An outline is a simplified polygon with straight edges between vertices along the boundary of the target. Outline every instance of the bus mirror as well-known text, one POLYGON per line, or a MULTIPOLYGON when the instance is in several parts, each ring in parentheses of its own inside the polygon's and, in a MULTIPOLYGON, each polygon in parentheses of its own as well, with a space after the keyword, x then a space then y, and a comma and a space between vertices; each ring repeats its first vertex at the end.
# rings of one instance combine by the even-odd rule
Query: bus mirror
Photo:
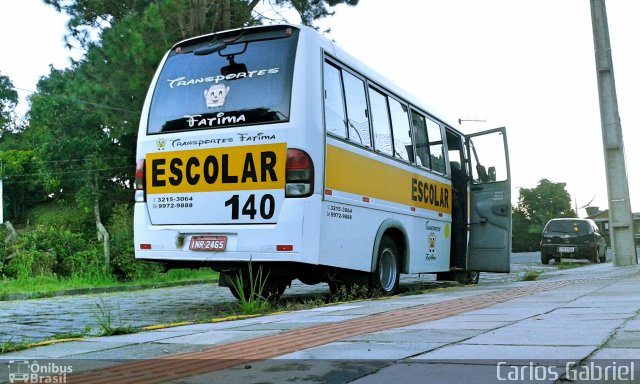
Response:
MULTIPOLYGON (((227 76, 231 74, 247 73, 247 68, 245 64, 241 63, 238 63, 232 62, 230 64, 221 68, 221 74, 226 77, 227 76)), ((229 80, 236 79, 238 78, 236 77, 232 78, 229 78, 229 80)))
POLYGON ((496 180, 496 168, 493 166, 492 166, 488 168, 488 171, 489 181, 495 182, 496 180))
MULTIPOLYGON (((247 73, 247 68, 245 64, 241 63, 236 63, 232 54, 226 58, 229 61, 229 65, 225 66, 221 68, 221 74, 226 77, 231 74, 247 73)), ((229 79, 229 81, 238 77, 234 77, 229 79)))

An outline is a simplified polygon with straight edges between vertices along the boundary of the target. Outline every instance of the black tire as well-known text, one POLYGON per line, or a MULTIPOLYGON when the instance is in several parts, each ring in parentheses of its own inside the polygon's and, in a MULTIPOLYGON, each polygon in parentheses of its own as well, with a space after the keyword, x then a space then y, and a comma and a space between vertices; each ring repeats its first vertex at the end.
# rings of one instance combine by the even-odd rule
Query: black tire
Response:
POLYGON ((237 300, 246 301, 250 300, 252 294, 256 294, 260 297, 270 300, 276 300, 284 293, 286 289, 291 283, 291 279, 273 277, 268 274, 254 274, 254 281, 252 281, 248 273, 243 271, 232 276, 233 282, 229 288, 232 294, 237 300), (238 285, 239 280, 243 281, 240 288, 242 292, 239 292, 234 285, 238 285), (253 288, 262 290, 259 292, 253 292, 253 288))
POLYGON ((399 253, 395 242, 389 237, 386 236, 382 238, 379 247, 376 268, 370 277, 370 288, 381 291, 384 295, 392 295, 398 292, 399 285, 399 253))
POLYGON ((541 253, 541 263, 546 265, 549 264, 550 258, 549 254, 541 253))
POLYGON ((478 284, 479 280, 480 272, 470 271, 466 272, 464 272, 464 278, 463 276, 464 281, 461 281, 461 283, 466 284, 478 284))
POLYGON ((248 300, 250 297, 251 293, 251 289, 248 284, 242 287, 242 293, 238 292, 238 288, 237 290, 236 287, 232 286, 228 287, 232 295, 238 300, 248 300))
POLYGON ((270 300, 276 300, 280 298, 284 293, 287 287, 291 285, 291 279, 281 278, 269 278, 266 283, 264 289, 262 293, 262 297, 264 297, 270 300))

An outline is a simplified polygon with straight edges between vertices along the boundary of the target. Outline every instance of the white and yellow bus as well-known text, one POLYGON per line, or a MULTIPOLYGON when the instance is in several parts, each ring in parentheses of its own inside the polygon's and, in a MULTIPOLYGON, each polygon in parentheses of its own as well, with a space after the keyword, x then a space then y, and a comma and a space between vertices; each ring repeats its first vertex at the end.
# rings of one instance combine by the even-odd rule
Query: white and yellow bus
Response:
POLYGON ((280 295, 295 278, 308 285, 327 281, 331 289, 361 281, 390 294, 398 290, 400 274, 436 273, 439 279, 472 280, 482 271, 509 272, 511 233, 511 207, 506 133, 504 127, 468 136, 314 30, 290 24, 239 29, 197 37, 177 43, 164 57, 152 81, 143 109, 138 137, 134 228, 135 255, 138 260, 162 262, 169 268, 210 267, 220 272, 220 285, 231 287, 238 277, 247 278, 250 268, 262 268, 266 290, 280 295))

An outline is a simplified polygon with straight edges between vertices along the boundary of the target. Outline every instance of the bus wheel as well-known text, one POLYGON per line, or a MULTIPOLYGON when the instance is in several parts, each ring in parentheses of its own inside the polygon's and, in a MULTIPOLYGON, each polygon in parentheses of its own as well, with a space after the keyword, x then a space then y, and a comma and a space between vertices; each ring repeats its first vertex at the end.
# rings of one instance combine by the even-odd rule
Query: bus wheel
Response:
POLYGON ((458 272, 456 275, 456 281, 457 281, 462 284, 477 284, 479 280, 479 277, 480 273, 478 272, 471 271, 468 271, 464 272, 458 272))
POLYGON ((262 296, 270 300, 276 300, 280 298, 284 293, 287 287, 291 285, 292 280, 285 278, 268 278, 262 296))
POLYGON ((389 237, 383 237, 380 243, 376 270, 374 272, 371 276, 370 288, 381 290, 384 294, 389 295, 395 294, 398 290, 399 286, 399 262, 398 264, 399 254, 395 242, 389 237))
POLYGON ((242 284, 238 285, 237 283, 228 287, 231 293, 237 300, 244 301, 249 301, 251 297, 252 293, 250 285, 242 283, 242 284))

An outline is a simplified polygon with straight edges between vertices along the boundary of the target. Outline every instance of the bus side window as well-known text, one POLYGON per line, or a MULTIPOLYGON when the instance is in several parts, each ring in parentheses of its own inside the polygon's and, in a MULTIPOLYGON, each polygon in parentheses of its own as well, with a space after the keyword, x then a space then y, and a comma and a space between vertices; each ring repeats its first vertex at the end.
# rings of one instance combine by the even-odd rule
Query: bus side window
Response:
POLYGON ((347 138, 346 127, 346 118, 343 97, 341 75, 340 70, 329 63, 325 62, 324 69, 324 99, 326 132, 343 138, 347 138))
POLYGON ((364 82, 350 73, 343 70, 343 76, 347 113, 348 135, 350 141, 366 147, 371 147, 371 142, 364 82))
POLYGON ((408 112, 408 107, 402 104, 393 98, 389 98, 389 105, 391 113, 392 128, 393 134, 394 148, 395 152, 394 156, 409 162, 413 162, 414 160, 408 112))
POLYGON ((374 89, 370 87, 369 90, 369 94, 371 109, 371 117, 373 128, 375 150, 391 156, 392 154, 391 128, 389 120, 389 111, 387 101, 387 97, 374 89))
POLYGON ((412 110, 411 113, 414 132, 414 138, 416 146, 416 163, 421 166, 426 168, 430 168, 429 149, 429 145, 427 133, 427 128, 424 117, 417 113, 416 111, 412 110))
POLYGON ((426 119, 427 129, 427 133, 429 141, 429 150, 431 161, 431 166, 434 171, 444 174, 446 173, 445 162, 445 158, 443 152, 443 143, 441 129, 440 125, 433 121, 428 118, 426 119))

